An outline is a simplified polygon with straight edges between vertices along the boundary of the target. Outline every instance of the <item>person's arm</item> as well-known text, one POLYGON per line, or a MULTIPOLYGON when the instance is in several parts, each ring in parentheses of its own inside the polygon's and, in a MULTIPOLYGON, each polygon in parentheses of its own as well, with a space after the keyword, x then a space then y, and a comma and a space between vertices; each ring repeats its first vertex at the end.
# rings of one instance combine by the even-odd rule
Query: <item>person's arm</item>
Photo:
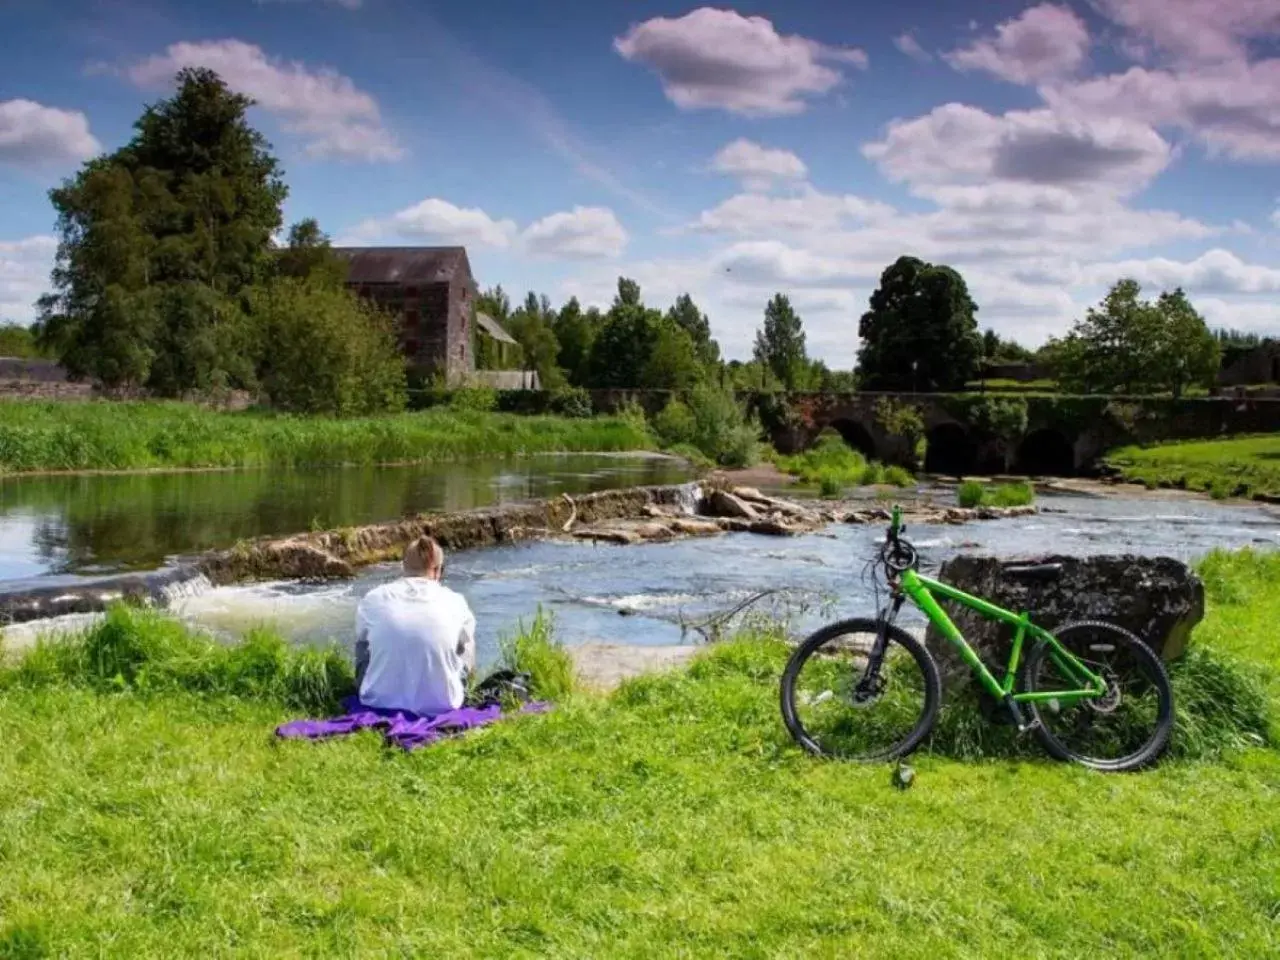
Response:
POLYGON ((355 662, 356 687, 358 694, 363 685, 363 681, 369 665, 370 654, 369 647, 369 629, 364 617, 363 605, 357 607, 356 622, 355 662))
POLYGON ((462 605, 464 615, 463 622, 458 641, 457 654, 466 665, 468 670, 474 675, 476 670, 476 657, 475 642, 476 620, 464 598, 462 605))

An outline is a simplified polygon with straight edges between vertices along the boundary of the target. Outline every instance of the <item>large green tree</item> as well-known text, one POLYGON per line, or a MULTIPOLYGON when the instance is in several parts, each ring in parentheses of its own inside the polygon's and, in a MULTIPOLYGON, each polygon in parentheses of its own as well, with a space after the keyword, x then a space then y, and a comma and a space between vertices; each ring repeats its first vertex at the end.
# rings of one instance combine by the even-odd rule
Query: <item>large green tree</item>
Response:
POLYGON ((641 385, 646 365, 657 341, 662 319, 661 312, 646 307, 642 301, 639 284, 629 278, 619 277, 618 292, 593 343, 588 366, 592 386, 604 388, 636 387, 641 385))
POLYGON ((787 296, 778 292, 766 305, 763 327, 757 332, 753 353, 756 361, 767 367, 787 391, 807 388, 810 369, 810 363, 807 356, 802 320, 794 310, 787 296))
POLYGON ((712 339, 709 319, 696 304, 688 293, 680 295, 666 314, 667 319, 685 331, 691 339, 699 362, 710 369, 719 364, 721 355, 720 348, 716 340, 712 339))
POLYGON ((1126 393, 1170 392, 1177 396, 1189 385, 1211 385, 1220 367, 1220 343, 1180 289, 1162 294, 1155 302, 1141 298, 1141 287, 1133 278, 1119 280, 1096 307, 1091 307, 1065 338, 1051 342, 1046 351, 1052 369, 1064 389, 1087 393, 1121 392, 1126 393))
POLYGON ((542 389, 555 389, 564 385, 565 377, 559 365, 560 347, 554 330, 555 314, 547 297, 530 291, 521 307, 513 311, 507 321, 506 328, 521 347, 526 367, 537 371, 542 389))
POLYGON ((559 347, 558 363, 572 386, 583 387, 590 385, 590 359, 592 347, 603 323, 603 318, 599 310, 593 307, 584 311, 577 298, 573 297, 557 312, 553 328, 559 347))
POLYGON ((857 372, 862 388, 876 390, 949 390, 961 388, 977 371, 983 348, 975 317, 978 308, 972 300, 963 277, 949 266, 929 264, 915 257, 902 256, 882 273, 879 287, 870 297, 870 310, 862 315, 859 325, 860 346, 857 372))
POLYGON ((261 344, 246 313, 248 290, 270 272, 271 236, 279 228, 286 189, 266 140, 245 119, 252 100, 231 92, 214 71, 188 68, 178 73, 176 94, 146 108, 129 143, 112 154, 89 161, 76 176, 51 192, 60 240, 50 294, 41 299, 38 337, 76 375, 94 377, 113 385, 142 385, 167 396, 211 386, 251 384, 261 344))

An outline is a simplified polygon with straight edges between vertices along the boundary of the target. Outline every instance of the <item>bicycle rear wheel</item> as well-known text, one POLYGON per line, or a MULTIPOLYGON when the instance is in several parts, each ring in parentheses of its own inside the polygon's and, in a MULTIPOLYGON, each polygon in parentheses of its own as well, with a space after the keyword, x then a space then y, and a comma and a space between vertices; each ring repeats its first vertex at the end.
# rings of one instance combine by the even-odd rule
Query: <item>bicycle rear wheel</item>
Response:
POLYGON ((870 656, 880 624, 873 619, 853 619, 829 625, 803 641, 790 656, 783 674, 780 692, 783 718, 790 733, 800 745, 815 755, 868 762, 890 760, 909 754, 925 739, 935 722, 941 698, 941 685, 936 665, 924 645, 899 627, 887 627, 887 644, 878 670, 869 677, 870 656))
MULTIPOLYGON (((1173 693, 1161 659, 1134 634, 1116 625, 1097 621, 1084 621, 1065 625, 1053 633, 1062 645, 1108 683, 1105 695, 1066 703, 1052 700, 1024 705, 1037 721, 1036 734, 1048 752, 1056 758, 1108 772, 1132 771, 1156 760, 1167 747, 1174 726, 1173 693)), ((1023 665, 1021 689, 1030 692, 1079 689, 1079 684, 1060 667, 1049 644, 1039 644, 1023 665)))

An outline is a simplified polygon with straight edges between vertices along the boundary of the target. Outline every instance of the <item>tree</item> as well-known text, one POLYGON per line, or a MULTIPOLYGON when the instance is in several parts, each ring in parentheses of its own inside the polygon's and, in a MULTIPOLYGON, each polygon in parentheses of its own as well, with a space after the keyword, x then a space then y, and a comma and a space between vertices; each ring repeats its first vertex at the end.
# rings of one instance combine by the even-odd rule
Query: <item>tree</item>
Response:
POLYGON ((558 363, 560 347, 553 329, 555 315, 546 296, 540 297, 530 290, 524 304, 512 312, 506 323, 507 330, 520 345, 526 367, 537 371, 542 389, 555 389, 564 385, 565 377, 558 363))
POLYGON ((1211 385, 1220 367, 1220 345, 1180 288, 1161 295, 1155 303, 1141 298, 1141 287, 1134 279, 1121 279, 1110 290, 1099 305, 1089 309, 1084 319, 1076 322, 1067 337, 1052 342, 1048 354, 1055 373, 1065 389, 1089 393, 1119 392, 1136 393, 1169 391, 1178 397, 1187 385, 1211 385))
POLYGON ((639 385, 648 389, 685 390, 706 378, 706 371, 697 354, 697 346, 687 330, 667 316, 657 321, 650 351, 644 362, 640 372, 639 385))
POLYGON ((997 363, 1028 363, 1034 359, 1034 352, 1010 339, 1001 338, 994 329, 989 328, 982 334, 982 356, 985 361, 997 363))
POLYGON ((619 277, 618 292, 593 343, 588 366, 591 386, 603 388, 637 387, 640 383, 647 363, 657 341, 662 314, 646 307, 642 303, 639 285, 631 279, 619 277))
POLYGON ((391 318, 344 288, 323 281, 323 276, 310 278, 280 277, 257 287, 249 294, 250 308, 271 346, 260 371, 264 392, 273 405, 286 410, 347 416, 402 409, 405 402, 406 372, 391 318))
POLYGON ((809 363, 806 352, 805 339, 801 318, 794 312, 788 297, 778 292, 766 305, 764 325, 757 333, 753 354, 757 361, 768 366, 774 375, 788 391, 804 388, 809 363))
POLYGON ((315 218, 308 218, 291 225, 287 245, 276 253, 275 263, 277 275, 298 278, 311 278, 334 287, 341 286, 345 281, 347 274, 347 264, 341 257, 333 253, 329 237, 321 229, 315 218))
POLYGON ((679 296, 666 315, 668 319, 683 329, 691 338, 698 360, 707 367, 713 367, 720 362, 720 349, 718 343, 712 338, 709 319, 696 305, 688 293, 679 296))
POLYGON ((976 374, 982 349, 975 316, 977 310, 962 276, 950 267, 928 263, 905 255, 884 271, 879 286, 870 299, 870 310, 863 314, 858 327, 862 344, 858 356, 858 377, 865 390, 950 390, 960 388, 976 374))
POLYGON ((52 278, 53 292, 40 300, 39 338, 75 375, 96 377, 109 384, 140 384, 167 395, 219 385, 250 385, 260 341, 248 327, 243 295, 270 272, 271 237, 281 224, 281 205, 287 192, 265 139, 244 119, 252 100, 231 92, 215 72, 206 69, 185 69, 178 74, 175 96, 146 108, 129 143, 112 154, 88 161, 76 177, 51 191, 60 242, 52 278))
POLYGON ((31 358, 41 356, 41 351, 37 345, 33 331, 30 327, 13 322, 0 320, 0 357, 31 358))
POLYGON ((557 312, 553 328, 559 345, 558 364, 564 372, 570 384, 580 387, 586 387, 590 381, 589 365, 592 346, 603 323, 603 318, 599 310, 593 307, 583 311, 577 298, 573 297, 557 312))

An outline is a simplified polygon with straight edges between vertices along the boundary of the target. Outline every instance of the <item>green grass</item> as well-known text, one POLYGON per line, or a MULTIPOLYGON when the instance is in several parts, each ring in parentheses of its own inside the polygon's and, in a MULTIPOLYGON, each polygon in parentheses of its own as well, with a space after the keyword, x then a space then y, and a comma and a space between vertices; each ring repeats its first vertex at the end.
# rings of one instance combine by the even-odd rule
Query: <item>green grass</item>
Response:
POLYGON ((1164 444, 1148 447, 1126 447, 1110 452, 1105 459, 1107 463, 1118 468, 1125 479, 1152 487, 1174 487, 1210 493, 1217 498, 1233 496, 1250 497, 1259 495, 1280 496, 1280 433, 1215 440, 1164 444))
POLYGON ((977 481, 968 481, 957 487, 957 502, 962 507, 970 508, 982 506, 999 507, 1025 506, 1034 503, 1034 489, 1031 484, 1025 482, 985 486, 977 481))
POLYGON ((835 432, 824 432, 810 449, 794 455, 773 454, 771 458, 779 470, 797 477, 801 483, 817 486, 824 497, 838 497, 845 487, 852 486, 882 484, 904 487, 914 484, 914 477, 904 468, 868 461, 857 451, 848 446, 835 432))
POLYGON ((378 417, 347 419, 289 416, 258 412, 224 413, 184 404, 159 402, 119 403, 94 402, 76 403, 0 401, 0 473, 59 470, 298 466, 346 463, 365 464, 444 460, 475 456, 549 452, 602 452, 655 449, 656 443, 645 428, 633 419, 613 417, 586 419, 508 414, 462 409, 438 409, 378 417))
MULTIPOLYGON (((611 698, 571 696, 549 715, 516 719, 410 756, 387 750, 373 734, 325 744, 272 742, 272 726, 299 713, 274 694, 239 696, 178 683, 149 689, 101 683, 111 669, 140 662, 132 654, 107 656, 100 671, 39 672, 19 682, 8 672, 0 706, 6 745, 0 759, 0 956, 327 956, 594 957, 1275 956, 1280 945, 1280 754, 1268 747, 1229 750, 1219 757, 1181 748, 1183 757, 1138 775, 1107 776, 1033 757, 959 760, 938 753, 914 757, 917 779, 906 792, 891 787, 889 768, 816 762, 789 743, 778 717, 775 686, 785 646, 767 635, 713 647, 685 673, 632 681, 611 698)), ((1280 557, 1246 552, 1213 556, 1202 565, 1211 610, 1194 643, 1206 656, 1252 674, 1273 712, 1280 693, 1280 658, 1273 628, 1280 616, 1280 557)), ((144 641, 163 660, 173 645, 144 641)), ((1220 736, 1229 719, 1204 720, 1220 736)), ((131 641, 99 644, 128 652, 131 641)))

